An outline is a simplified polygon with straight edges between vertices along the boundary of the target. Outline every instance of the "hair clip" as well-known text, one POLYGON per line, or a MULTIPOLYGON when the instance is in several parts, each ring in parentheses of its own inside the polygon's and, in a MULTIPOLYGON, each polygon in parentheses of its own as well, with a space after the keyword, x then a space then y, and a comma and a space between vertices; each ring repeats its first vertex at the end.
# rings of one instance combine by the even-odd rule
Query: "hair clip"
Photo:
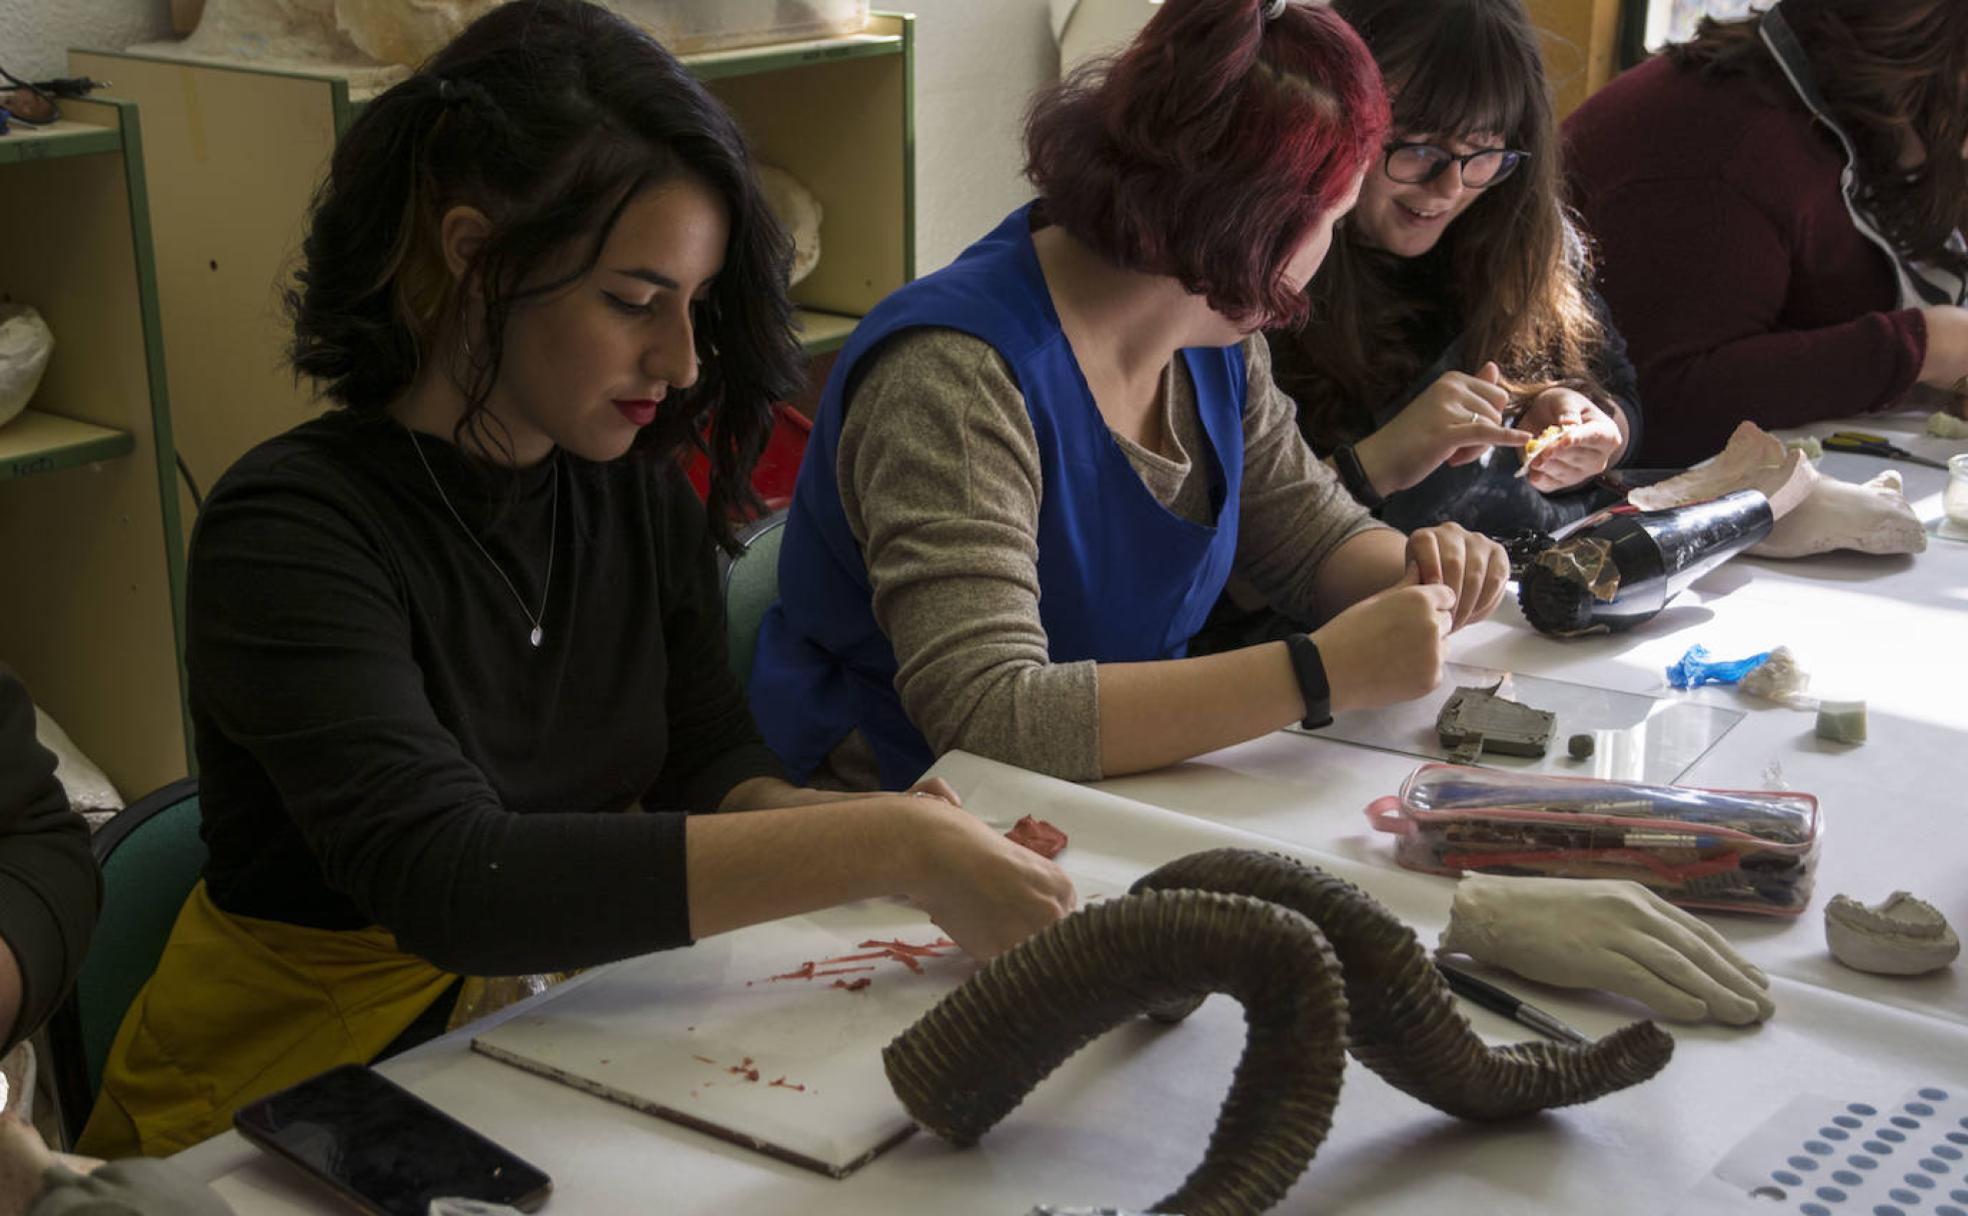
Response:
POLYGON ((1266 22, 1274 20, 1281 16, 1289 5, 1290 0, 1267 0, 1262 15, 1266 22))

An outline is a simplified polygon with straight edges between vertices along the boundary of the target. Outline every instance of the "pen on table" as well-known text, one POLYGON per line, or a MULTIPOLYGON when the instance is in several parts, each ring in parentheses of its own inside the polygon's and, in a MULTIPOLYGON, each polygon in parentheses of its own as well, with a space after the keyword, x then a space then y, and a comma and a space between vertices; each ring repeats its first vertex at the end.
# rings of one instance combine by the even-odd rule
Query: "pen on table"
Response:
POLYGON ((1549 1013, 1494 985, 1460 968, 1439 962, 1435 965, 1453 992, 1477 1005, 1509 1018, 1556 1041, 1574 1044, 1589 1044, 1592 1040, 1549 1013))

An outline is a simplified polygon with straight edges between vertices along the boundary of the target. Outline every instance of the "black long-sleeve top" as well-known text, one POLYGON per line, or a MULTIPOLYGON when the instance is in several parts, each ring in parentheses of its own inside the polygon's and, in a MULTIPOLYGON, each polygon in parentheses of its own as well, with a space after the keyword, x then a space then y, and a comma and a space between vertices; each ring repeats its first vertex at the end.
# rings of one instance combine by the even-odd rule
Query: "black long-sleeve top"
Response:
POLYGON ((331 929, 385 925, 403 947, 457 973, 499 975, 583 966, 689 942, 683 812, 713 810, 740 781, 783 771, 759 738, 725 657, 722 604, 701 508, 675 465, 632 458, 599 465, 561 453, 516 473, 480 466, 440 439, 336 411, 252 450, 215 485, 193 536, 188 579, 187 652, 212 900, 234 914, 331 929), (545 588, 541 646, 528 640, 545 588))
POLYGON ((37 742, 34 707, 26 689, 7 666, 0 664, 0 934, 15 957, 22 978, 22 1003, 14 1026, 0 1026, 0 1054, 45 1022, 75 979, 92 935, 101 899, 100 875, 92 856, 87 825, 71 808, 56 775, 56 758, 37 742))

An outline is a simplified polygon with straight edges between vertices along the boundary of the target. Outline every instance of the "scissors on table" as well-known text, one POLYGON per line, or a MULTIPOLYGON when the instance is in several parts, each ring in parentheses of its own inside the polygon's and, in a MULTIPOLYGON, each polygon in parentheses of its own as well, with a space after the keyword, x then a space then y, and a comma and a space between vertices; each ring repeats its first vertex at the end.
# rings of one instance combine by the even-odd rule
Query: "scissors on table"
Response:
POLYGON ((1840 431, 1824 437, 1821 442, 1826 450, 1877 456, 1906 461, 1928 467, 1945 470, 1948 466, 1942 462, 1915 454, 1888 441, 1884 436, 1857 431, 1840 431))

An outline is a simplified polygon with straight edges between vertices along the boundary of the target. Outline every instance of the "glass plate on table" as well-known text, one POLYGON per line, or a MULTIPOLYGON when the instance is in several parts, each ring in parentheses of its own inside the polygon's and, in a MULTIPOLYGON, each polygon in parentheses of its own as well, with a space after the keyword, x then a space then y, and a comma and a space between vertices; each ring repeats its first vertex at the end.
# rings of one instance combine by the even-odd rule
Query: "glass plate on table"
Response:
POLYGON ((1557 715, 1550 746, 1542 758, 1481 753, 1473 762, 1485 767, 1658 784, 1674 784, 1745 716, 1745 711, 1691 702, 1679 697, 1625 692, 1464 664, 1448 663, 1441 686, 1425 697, 1376 710, 1356 710, 1336 714, 1332 724, 1313 732, 1291 727, 1295 733, 1434 760, 1451 760, 1451 750, 1440 743, 1435 724, 1442 707, 1459 686, 1487 688, 1502 682, 1498 695, 1557 715), (1594 736, 1594 751, 1587 759, 1573 760, 1567 752, 1568 739, 1583 732, 1594 736))

